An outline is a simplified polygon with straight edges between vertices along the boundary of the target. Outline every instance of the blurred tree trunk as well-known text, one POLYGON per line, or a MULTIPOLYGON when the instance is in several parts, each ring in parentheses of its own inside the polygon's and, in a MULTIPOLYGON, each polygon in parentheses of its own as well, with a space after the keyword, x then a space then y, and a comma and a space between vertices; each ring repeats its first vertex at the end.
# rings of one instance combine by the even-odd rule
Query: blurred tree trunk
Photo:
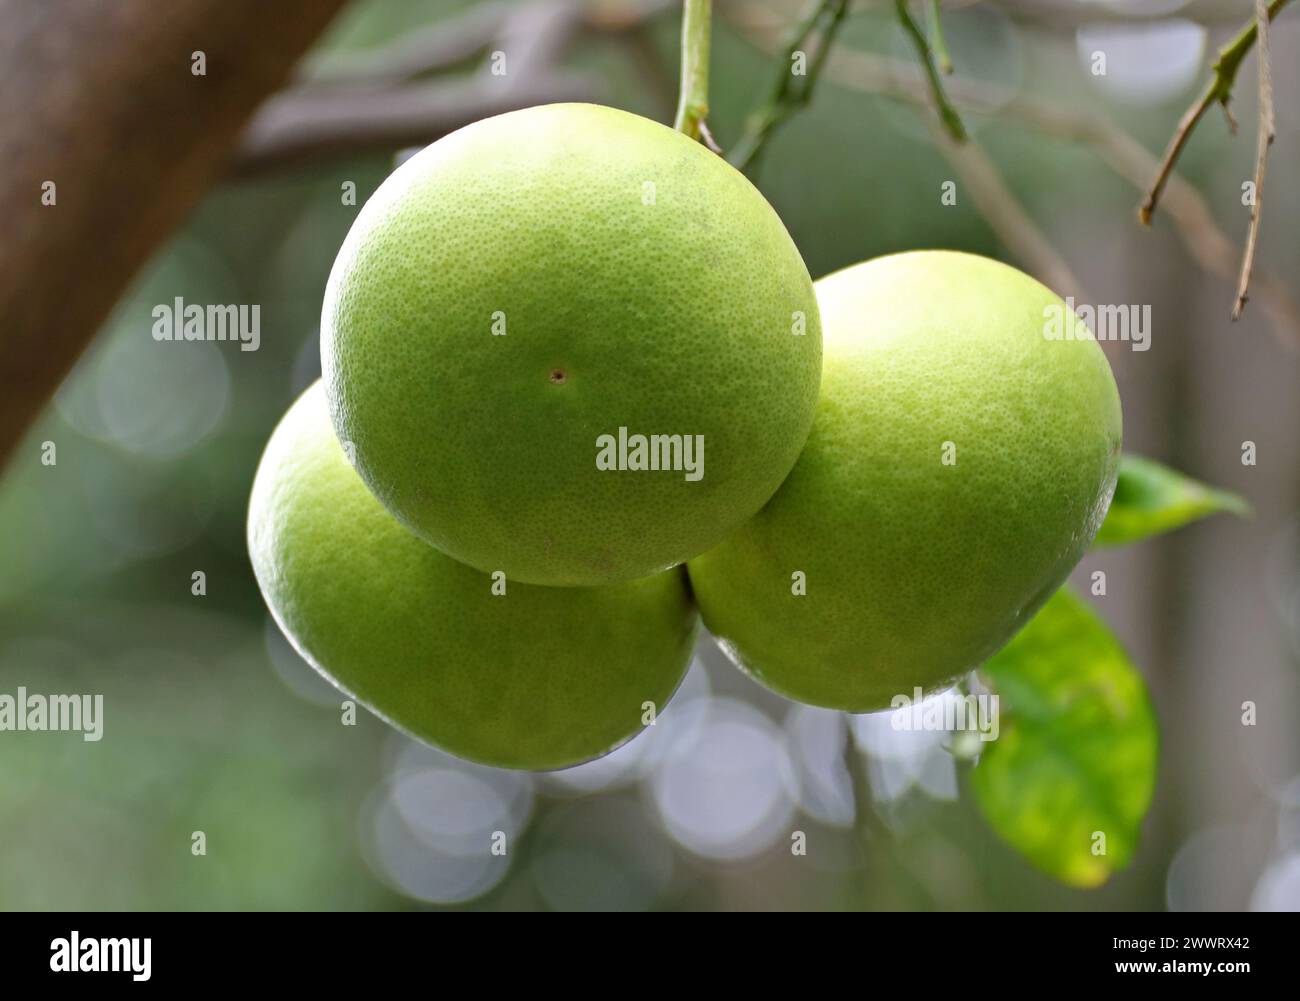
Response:
POLYGON ((284 82, 298 59, 343 4, 341 0, 15 0, 0 0, 0 210, 5 235, 0 245, 0 465, 6 461, 139 268, 184 219, 209 186, 223 174, 245 124, 260 103, 284 82))

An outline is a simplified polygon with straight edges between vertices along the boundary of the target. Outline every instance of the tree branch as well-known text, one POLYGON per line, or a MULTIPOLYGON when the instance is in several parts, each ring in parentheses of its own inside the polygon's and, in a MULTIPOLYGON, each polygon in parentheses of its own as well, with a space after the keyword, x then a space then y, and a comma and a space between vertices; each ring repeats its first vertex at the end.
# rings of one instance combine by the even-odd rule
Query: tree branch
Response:
POLYGON ((475 81, 399 86, 384 90, 363 89, 353 92, 328 92, 312 88, 292 89, 267 101, 245 133, 231 167, 233 175, 242 178, 333 157, 425 145, 485 117, 544 103, 589 100, 594 88, 584 79, 566 75, 551 75, 535 81, 525 89, 502 86, 494 88, 475 81))
POLYGON ((232 167, 236 176, 247 177, 332 156, 391 150, 428 143, 483 118, 544 103, 591 100, 597 89, 589 79, 558 69, 560 58, 581 23, 581 9, 571 0, 535 0, 495 19, 491 35, 484 39, 461 25, 453 33, 475 41, 477 53, 492 47, 504 55, 504 74, 493 75, 488 62, 477 75, 450 80, 410 80, 442 66, 450 50, 433 35, 419 34, 428 47, 418 48, 410 36, 352 59, 350 73, 359 75, 367 65, 379 73, 375 79, 351 74, 346 85, 328 86, 317 80, 288 89, 267 101, 247 129, 232 167))
MULTIPOLYGON (((1210 107, 1216 103, 1220 104, 1229 115, 1229 123, 1235 128, 1228 107, 1238 70, 1245 56, 1254 45, 1258 32, 1258 23, 1252 20, 1231 43, 1222 49, 1213 67, 1213 76, 1202 95, 1183 115, 1164 154, 1157 172, 1138 210, 1139 219, 1145 225, 1149 225, 1165 185, 1193 130, 1210 107)), ((1271 21, 1290 0, 1272 0, 1267 9, 1267 19, 1271 21)))
POLYGON ((1259 122, 1257 144, 1257 158, 1251 216, 1238 284, 1237 297, 1231 316, 1234 321, 1239 319, 1247 301, 1262 211, 1262 194, 1268 151, 1275 138, 1275 124, 1268 38, 1269 13, 1264 0, 1255 0, 1256 20, 1258 35, 1259 122))
POLYGON ((287 79, 295 63, 340 7, 343 0, 284 0, 271 6, 254 0, 192 0, 160 10, 155 0, 48 0, 0 5, 0 91, 12 112, 0 118, 0 214, 8 229, 0 247, 0 386, 0 463, 9 456, 106 317, 136 271, 181 222, 222 171, 244 125, 260 102, 287 79), (193 75, 191 59, 194 52, 205 53, 206 75, 193 75), (54 184, 55 204, 42 204, 47 182, 54 184))

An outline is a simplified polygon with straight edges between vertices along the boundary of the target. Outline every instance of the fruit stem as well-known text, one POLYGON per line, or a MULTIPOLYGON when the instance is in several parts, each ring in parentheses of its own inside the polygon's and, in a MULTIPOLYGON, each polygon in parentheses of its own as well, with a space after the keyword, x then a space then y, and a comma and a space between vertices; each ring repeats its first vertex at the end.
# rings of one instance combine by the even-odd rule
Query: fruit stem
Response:
POLYGON ((709 59, 712 0, 685 0, 682 24, 680 93, 674 128, 696 141, 704 137, 708 110, 709 59))

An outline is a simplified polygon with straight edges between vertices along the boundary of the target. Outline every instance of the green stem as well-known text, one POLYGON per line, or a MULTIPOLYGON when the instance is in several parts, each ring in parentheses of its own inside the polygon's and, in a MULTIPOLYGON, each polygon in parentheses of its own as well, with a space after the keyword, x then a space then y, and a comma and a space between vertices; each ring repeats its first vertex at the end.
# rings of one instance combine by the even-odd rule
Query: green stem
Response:
POLYGON ((908 0, 895 0, 897 14, 902 27, 912 38, 929 82, 939 115, 947 132, 957 141, 965 141, 967 137, 966 130, 958 113, 948 100, 928 41, 908 10, 908 0))
MULTIPOLYGON (((1255 44, 1258 33, 1258 24, 1253 18, 1236 38, 1221 50, 1213 68, 1215 76, 1211 86, 1212 99, 1225 103, 1229 98, 1239 68, 1245 56, 1255 44)), ((1268 7, 1268 19, 1270 23, 1290 0, 1274 0, 1268 7)))
POLYGON ((941 19, 941 0, 930 0, 929 11, 930 43, 940 69, 944 75, 950 75, 955 71, 944 36, 941 19))
POLYGON ((848 774, 853 812, 853 824, 854 842, 857 851, 859 864, 863 907, 867 906, 871 900, 872 846, 879 834, 870 780, 863 754, 856 742, 852 717, 846 714, 843 718, 845 727, 845 742, 843 750, 843 761, 848 774))
POLYGON ((785 43, 771 90, 767 99, 748 116, 744 132, 733 148, 729 160, 735 168, 745 171, 754 163, 776 129, 797 110, 810 102, 836 35, 847 13, 851 0, 814 0, 785 43), (796 54, 804 51, 809 40, 816 32, 820 35, 817 49, 805 67, 805 73, 796 75, 792 70, 796 54))
POLYGON ((712 0, 685 0, 681 36, 681 74, 679 100, 673 128, 698 141, 702 136, 702 128, 708 113, 709 62, 711 16, 712 0))

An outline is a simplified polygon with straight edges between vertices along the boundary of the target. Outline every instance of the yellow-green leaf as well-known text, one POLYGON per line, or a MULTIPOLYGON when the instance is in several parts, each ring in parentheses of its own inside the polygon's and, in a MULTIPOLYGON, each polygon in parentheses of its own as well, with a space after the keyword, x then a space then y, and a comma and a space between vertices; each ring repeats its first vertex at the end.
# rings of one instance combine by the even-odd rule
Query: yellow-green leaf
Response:
POLYGON ((1240 496, 1210 487, 1149 459, 1125 454, 1121 459, 1118 482, 1109 510, 1094 542, 1098 546, 1121 545, 1173 530, 1206 516, 1223 512, 1244 515, 1249 513, 1249 504, 1240 496))
POLYGON ((1158 756, 1158 726, 1144 681, 1107 627, 1082 600, 1063 587, 1010 643, 981 669, 999 698, 1000 726, 997 739, 989 743, 971 777, 975 796, 991 826, 1034 865, 1065 883, 1085 888, 1099 885, 1129 862, 1138 844, 1139 829, 1153 796, 1158 756))

